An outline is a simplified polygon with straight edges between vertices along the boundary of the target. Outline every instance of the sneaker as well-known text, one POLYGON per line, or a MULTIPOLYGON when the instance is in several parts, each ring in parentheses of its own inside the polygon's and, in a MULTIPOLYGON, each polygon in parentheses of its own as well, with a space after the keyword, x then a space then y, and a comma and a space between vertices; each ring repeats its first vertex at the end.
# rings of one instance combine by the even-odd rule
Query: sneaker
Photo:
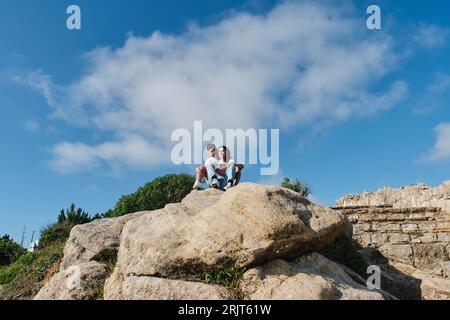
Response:
POLYGON ((212 188, 218 189, 219 187, 219 183, 217 179, 212 179, 212 182, 210 186, 212 188))
POLYGON ((201 188, 200 184, 196 182, 193 187, 192 189, 195 190, 201 190, 201 188))
POLYGON ((228 183, 224 188, 225 191, 232 187, 232 183, 230 182, 228 182, 228 183))

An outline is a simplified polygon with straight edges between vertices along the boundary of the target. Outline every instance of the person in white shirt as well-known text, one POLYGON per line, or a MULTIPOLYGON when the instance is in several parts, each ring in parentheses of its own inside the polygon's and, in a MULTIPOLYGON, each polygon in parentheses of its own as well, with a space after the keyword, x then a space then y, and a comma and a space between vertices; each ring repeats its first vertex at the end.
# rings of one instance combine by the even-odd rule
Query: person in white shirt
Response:
POLYGON ((219 157, 217 157, 217 150, 215 144, 208 144, 206 148, 208 153, 209 158, 206 160, 205 164, 197 168, 196 179, 193 188, 195 190, 201 190, 201 180, 206 179, 209 187, 218 188, 226 190, 238 184, 241 176, 241 172, 244 168, 244 164, 237 164, 231 159, 229 149, 225 146, 219 147, 219 157))
POLYGON ((226 190, 233 186, 233 182, 235 178, 236 172, 236 168, 235 163, 233 159, 231 159, 229 149, 225 146, 221 146, 219 149, 219 160, 216 166, 216 174, 219 179, 220 183, 219 188, 226 190))
POLYGON ((214 144, 208 144, 207 146, 207 150, 209 157, 205 162, 205 168, 206 166, 208 185, 212 188, 219 188, 220 184, 218 180, 218 177, 216 173, 216 168, 218 167, 219 161, 217 157, 216 150, 216 148, 214 144))

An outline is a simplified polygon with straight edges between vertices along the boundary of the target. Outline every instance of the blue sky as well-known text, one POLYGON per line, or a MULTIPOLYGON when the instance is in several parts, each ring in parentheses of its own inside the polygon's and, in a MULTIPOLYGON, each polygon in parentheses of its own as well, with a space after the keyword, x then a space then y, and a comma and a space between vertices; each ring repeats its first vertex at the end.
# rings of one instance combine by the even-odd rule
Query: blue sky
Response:
POLYGON ((345 194, 374 190, 386 185, 395 187, 423 182, 434 186, 450 178, 450 42, 449 3, 445 1, 285 1, 247 1, 213 0, 191 1, 106 1, 101 0, 73 1, 82 11, 82 30, 70 31, 66 28, 66 8, 73 2, 56 0, 32 1, 2 0, 0 4, 0 122, 2 154, 0 158, 0 234, 8 233, 19 241, 23 225, 27 226, 26 241, 30 239, 32 230, 39 230, 56 219, 59 210, 73 202, 92 214, 110 209, 121 195, 130 193, 157 176, 173 172, 192 172, 194 166, 176 166, 167 161, 171 129, 193 127, 193 120, 203 120, 206 126, 220 128, 280 128, 280 172, 277 176, 261 177, 258 165, 245 169, 244 181, 278 183, 283 176, 303 179, 312 186, 314 200, 329 205, 345 194), (382 31, 369 31, 365 26, 367 5, 377 3, 382 9, 382 31))

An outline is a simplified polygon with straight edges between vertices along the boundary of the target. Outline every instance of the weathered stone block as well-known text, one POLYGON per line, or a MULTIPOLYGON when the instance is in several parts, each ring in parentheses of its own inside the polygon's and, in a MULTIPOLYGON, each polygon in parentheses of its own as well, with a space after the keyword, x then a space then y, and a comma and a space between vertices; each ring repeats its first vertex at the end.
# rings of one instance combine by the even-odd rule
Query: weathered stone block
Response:
POLYGON ((372 221, 384 221, 389 220, 389 216, 391 215, 385 214, 376 214, 378 215, 373 215, 372 217, 372 221))
POLYGON ((437 235, 437 240, 440 242, 446 242, 450 243, 450 233, 440 233, 438 234, 437 235))
POLYGON ((401 229, 400 224, 384 223, 376 223, 372 224, 372 230, 377 231, 387 232, 390 231, 400 231, 401 229))
POLYGON ((385 256, 396 261, 403 262, 403 263, 412 264, 413 262, 413 253, 412 249, 410 245, 402 244, 385 244, 387 245, 382 245, 379 249, 385 256))
POLYGON ((448 257, 445 246, 441 244, 413 244, 414 260, 414 265, 419 268, 423 268, 431 270, 438 268, 440 269, 440 262, 445 261, 449 258, 448 257))
POLYGON ((411 243, 419 244, 423 243, 424 244, 432 243, 436 242, 437 238, 436 234, 430 233, 426 234, 417 236, 411 235, 411 243))
POLYGON ((450 232, 450 221, 444 221, 442 222, 436 222, 436 230, 438 230, 442 232, 450 232))
POLYGON ((427 231, 431 231, 435 229, 437 225, 435 222, 420 222, 422 223, 418 223, 419 230, 427 231))
POLYGON ((391 214, 388 218, 389 220, 394 221, 403 221, 407 219, 407 215, 398 213, 396 214, 391 214))
POLYGON ((427 221, 428 219, 424 214, 418 213, 413 213, 408 216, 408 220, 423 221, 427 221))
POLYGON ((368 222, 377 221, 376 218, 376 216, 368 215, 360 215, 359 217, 359 221, 362 222, 368 222))
POLYGON ((375 233, 370 235, 371 243, 376 245, 378 246, 384 244, 388 242, 389 236, 387 233, 375 233))
POLYGON ((371 225, 367 223, 360 223, 353 226, 353 232, 356 234, 360 234, 360 233, 369 231, 371 229, 371 225))
POLYGON ((389 235, 389 242, 392 243, 408 243, 410 242, 410 238, 407 234, 399 233, 394 233, 389 235))
POLYGON ((356 240, 361 246, 366 247, 370 245, 371 243, 371 235, 369 234, 363 234, 355 237, 356 240))
POLYGON ((441 262, 440 266, 441 266, 443 273, 445 277, 450 277, 450 261, 444 261, 446 262, 441 262))
POLYGON ((417 224, 403 224, 401 227, 403 232, 410 232, 417 231, 419 229, 417 224))

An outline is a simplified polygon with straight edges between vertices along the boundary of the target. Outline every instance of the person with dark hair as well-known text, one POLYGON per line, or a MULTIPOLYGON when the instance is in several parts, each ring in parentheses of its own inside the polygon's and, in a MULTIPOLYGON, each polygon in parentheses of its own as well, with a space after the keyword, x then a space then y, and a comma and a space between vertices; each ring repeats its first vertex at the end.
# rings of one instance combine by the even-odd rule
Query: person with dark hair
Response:
POLYGON ((223 149, 224 153, 224 160, 217 159, 216 148, 214 144, 208 144, 206 148, 208 152, 209 157, 206 161, 205 165, 199 166, 196 170, 196 177, 193 189, 198 190, 202 189, 201 186, 201 180, 206 179, 210 187, 217 188, 221 187, 219 181, 217 174, 224 180, 224 175, 228 176, 224 181, 223 189, 228 189, 232 186, 236 186, 239 184, 241 176, 241 172, 244 168, 244 164, 235 164, 233 160, 234 172, 230 165, 227 166, 225 163, 230 161, 230 154, 228 148, 223 149), (216 171, 216 166, 219 170, 218 174, 216 171), (228 175, 226 173, 226 169, 229 169, 228 175), (227 179, 229 175, 231 178, 227 179), (230 186, 227 185, 231 182, 230 186), (211 170, 213 166, 214 170, 211 170))
POLYGON ((235 177, 236 172, 234 160, 231 159, 229 149, 225 146, 221 146, 219 149, 219 160, 217 164, 216 171, 217 176, 218 174, 219 181, 221 181, 220 185, 220 189, 226 190, 232 187, 235 177))

